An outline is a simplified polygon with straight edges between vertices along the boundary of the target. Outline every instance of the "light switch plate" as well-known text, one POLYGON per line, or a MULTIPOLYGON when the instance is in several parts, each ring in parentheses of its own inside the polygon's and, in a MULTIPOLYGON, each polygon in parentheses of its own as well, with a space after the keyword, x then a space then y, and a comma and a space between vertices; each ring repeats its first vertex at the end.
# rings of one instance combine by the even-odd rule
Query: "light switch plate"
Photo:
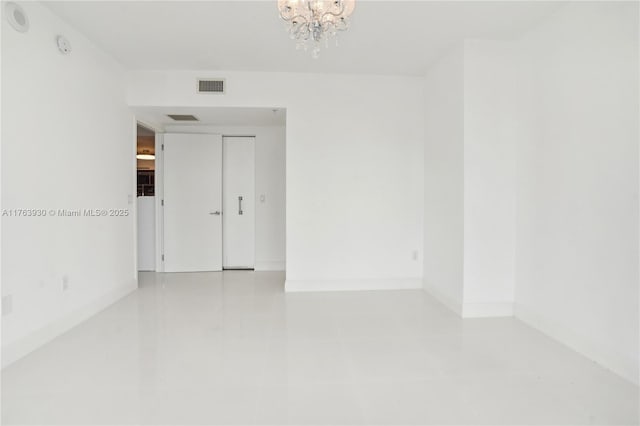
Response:
POLYGON ((2 316, 6 316, 12 313, 12 295, 2 296, 2 316))

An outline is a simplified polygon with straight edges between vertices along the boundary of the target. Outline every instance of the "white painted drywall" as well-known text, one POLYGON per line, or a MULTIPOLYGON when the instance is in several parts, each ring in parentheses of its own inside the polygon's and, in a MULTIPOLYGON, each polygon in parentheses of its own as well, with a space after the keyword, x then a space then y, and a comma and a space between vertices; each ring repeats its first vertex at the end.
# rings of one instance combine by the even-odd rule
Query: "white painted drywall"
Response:
POLYGON ((419 252, 422 246, 423 198, 423 121, 422 78, 406 77, 205 71, 138 71, 129 73, 128 101, 131 106, 200 106, 287 107, 286 146, 286 253, 288 290, 394 288, 420 285, 422 270, 419 252), (226 93, 222 95, 204 95, 195 93, 196 78, 221 77, 226 79, 226 93))
POLYGON ((513 311, 515 230, 515 111, 515 63, 512 44, 507 42, 472 40, 459 44, 429 70, 425 78, 425 132, 424 281, 426 289, 464 317, 511 316, 513 311))
POLYGON ((31 26, 27 33, 17 33, 2 19, 2 209, 45 209, 47 217, 2 217, 2 295, 12 297, 12 312, 2 318, 2 364, 6 365, 88 317, 120 297, 136 288, 134 186, 135 162, 134 154, 135 122, 125 102, 123 71, 119 65, 39 3, 23 1, 22 5, 29 17, 31 26), (129 209, 128 217, 52 217, 49 209, 129 209), (56 49, 55 36, 65 34, 74 49, 70 55, 63 55, 56 49), (65 280, 69 288, 63 290, 65 280))
POLYGON ((638 383, 638 282, 638 139, 638 2, 576 2, 564 8, 527 35, 520 43, 522 58, 520 71, 523 126, 518 153, 517 260, 516 315, 522 319, 626 377, 638 383))
MULTIPOLYGON (((508 315, 514 298, 516 316, 627 378, 638 383, 638 284, 639 280, 638 249, 638 4, 621 2, 573 3, 564 7, 521 40, 513 42, 466 40, 463 55, 457 46, 426 76, 425 221, 425 286, 464 316, 508 315), (434 206, 433 196, 445 188, 464 195, 464 224, 455 229, 449 217, 434 215, 448 205, 441 201, 434 206), (464 276, 452 286, 445 275, 435 275, 453 259, 464 264, 464 276), (464 256, 437 249, 453 242, 462 231, 464 256), (451 185, 451 170, 464 177, 464 184, 451 185), (448 234, 435 236, 428 230, 439 223, 448 234), (447 169, 431 163, 433 158, 449 159, 447 169), (448 102, 464 103, 464 114, 450 106, 448 102), (458 300, 442 289, 458 288, 458 300), (432 146, 437 138, 448 142, 449 146, 432 146), (463 71, 464 84, 457 77, 463 71), (431 186, 440 181, 443 187, 431 186)), ((449 215, 460 214, 460 205, 448 209, 449 215)))
POLYGON ((425 288, 458 313, 462 313, 463 290, 464 230, 464 59, 464 47, 461 43, 431 68, 425 79, 425 107, 424 112, 425 134, 424 163, 424 276, 423 280, 425 288))
POLYGON ((515 268, 515 174, 516 126, 517 117, 514 106, 516 101, 516 74, 515 47, 513 42, 476 40, 467 40, 464 44, 464 293, 463 317, 513 315, 515 268))
POLYGON ((140 271, 155 271, 156 267, 155 262, 156 251, 155 240, 155 205, 156 201, 154 196, 139 196, 137 199, 137 269, 140 271))
POLYGON ((255 136, 256 187, 255 262, 255 270, 285 270, 285 247, 286 223, 285 198, 286 194, 285 175, 285 126, 216 126, 172 125, 164 127, 167 132, 191 132, 214 133, 226 136, 255 136), (260 200, 264 195, 264 201, 260 200))

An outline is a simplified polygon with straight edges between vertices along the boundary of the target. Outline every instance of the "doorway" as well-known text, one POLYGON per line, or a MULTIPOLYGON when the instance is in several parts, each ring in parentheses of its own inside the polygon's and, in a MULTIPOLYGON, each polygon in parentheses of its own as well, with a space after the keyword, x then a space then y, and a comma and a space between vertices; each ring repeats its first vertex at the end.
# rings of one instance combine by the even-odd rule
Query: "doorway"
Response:
MULTIPOLYGON (((152 123, 156 131, 156 167, 155 174, 156 216, 156 272, 219 271, 226 269, 252 269, 256 271, 286 271, 286 108, 204 107, 133 107, 138 121, 152 123), (190 174, 215 167, 223 173, 232 169, 217 164, 205 150, 197 149, 195 145, 185 145, 183 164, 174 164, 176 147, 171 141, 172 135, 198 135, 209 138, 208 144, 219 146, 221 159, 225 152, 230 157, 233 149, 244 146, 245 159, 236 161, 254 163, 243 170, 239 165, 233 168, 243 180, 242 188, 225 188, 231 178, 222 176, 219 203, 214 199, 204 204, 203 195, 206 186, 187 182, 190 174), (203 255, 209 260, 206 254, 212 246, 205 242, 214 234, 208 227, 214 225, 220 228, 220 236, 213 239, 220 248, 219 262, 215 264, 187 264, 203 255), (233 219, 242 220, 234 238, 232 229, 223 230, 223 220, 231 223, 233 219), (190 121, 178 121, 185 117, 189 117, 190 121), (234 241, 245 241, 234 245, 229 243, 234 241), (226 201, 223 194, 231 194, 226 201), (183 212, 174 211, 184 208, 183 212)), ((200 180, 204 179, 210 185, 211 177, 200 176, 200 180)), ((233 157, 243 156, 239 153, 233 157)))
POLYGON ((156 271, 156 232, 155 223, 156 219, 155 210, 155 131, 139 123, 136 129, 136 165, 137 195, 136 199, 137 225, 137 259, 138 271, 156 271))

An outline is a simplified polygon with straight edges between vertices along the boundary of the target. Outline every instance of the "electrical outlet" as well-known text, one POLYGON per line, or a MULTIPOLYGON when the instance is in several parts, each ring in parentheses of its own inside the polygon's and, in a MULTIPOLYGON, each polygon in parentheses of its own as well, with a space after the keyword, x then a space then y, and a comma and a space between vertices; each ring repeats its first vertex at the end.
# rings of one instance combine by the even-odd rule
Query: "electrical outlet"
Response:
POLYGON ((64 275, 62 278, 62 289, 63 291, 67 291, 69 287, 69 279, 68 275, 64 275))
POLYGON ((2 316, 6 316, 12 313, 12 295, 2 296, 2 316))

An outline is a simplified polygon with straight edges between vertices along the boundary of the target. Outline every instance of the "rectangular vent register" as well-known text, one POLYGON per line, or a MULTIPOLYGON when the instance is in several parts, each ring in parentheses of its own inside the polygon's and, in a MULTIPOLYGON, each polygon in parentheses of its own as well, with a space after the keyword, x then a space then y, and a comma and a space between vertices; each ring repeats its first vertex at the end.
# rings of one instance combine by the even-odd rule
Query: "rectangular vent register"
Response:
POLYGON ((169 117, 175 121, 199 121, 198 118, 192 115, 182 114, 168 114, 168 118, 169 117))
POLYGON ((198 79, 198 93, 225 93, 225 83, 224 79, 198 79))

